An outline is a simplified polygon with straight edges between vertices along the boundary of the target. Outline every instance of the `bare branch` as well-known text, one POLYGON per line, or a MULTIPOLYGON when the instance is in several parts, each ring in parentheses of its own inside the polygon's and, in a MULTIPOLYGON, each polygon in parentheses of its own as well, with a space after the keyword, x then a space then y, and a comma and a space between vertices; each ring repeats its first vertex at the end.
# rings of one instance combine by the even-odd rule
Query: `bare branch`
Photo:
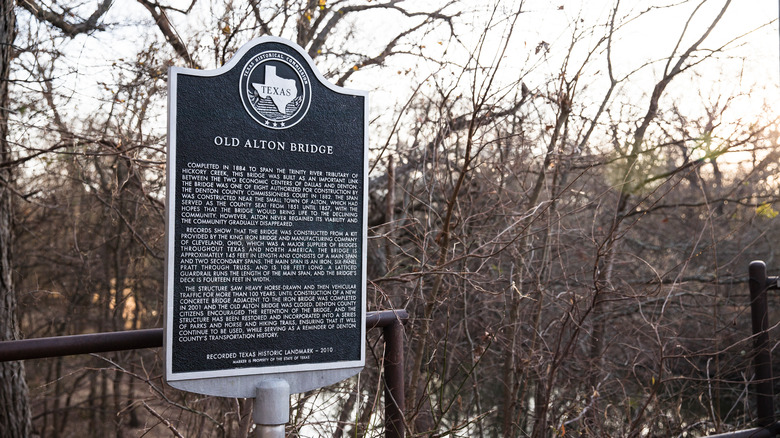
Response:
POLYGON ((74 37, 77 35, 94 31, 101 31, 105 30, 105 25, 97 23, 101 17, 108 11, 114 0, 103 0, 92 14, 86 19, 78 22, 72 23, 65 19, 65 14, 60 13, 56 13, 40 5, 34 0, 19 0, 18 4, 38 19, 49 23, 63 32, 67 36, 74 37))
POLYGON ((193 59, 186 47, 186 46, 177 33, 170 22, 164 9, 157 4, 147 0, 138 0, 150 13, 154 19, 157 26, 164 36, 166 40, 180 57, 185 60, 188 66, 192 68, 200 68, 199 64, 193 59))

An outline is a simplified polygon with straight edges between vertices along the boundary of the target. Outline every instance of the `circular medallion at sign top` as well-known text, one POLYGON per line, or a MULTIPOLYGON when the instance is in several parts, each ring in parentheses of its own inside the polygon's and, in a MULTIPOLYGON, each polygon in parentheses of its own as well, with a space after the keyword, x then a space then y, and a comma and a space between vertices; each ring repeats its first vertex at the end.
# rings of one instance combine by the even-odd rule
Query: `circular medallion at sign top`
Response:
POLYGON ((309 77, 300 62, 288 54, 278 51, 265 51, 254 56, 243 67, 240 78, 239 91, 244 107, 250 116, 263 126, 273 129, 286 129, 300 122, 305 116, 308 111, 311 101, 311 85, 309 77))

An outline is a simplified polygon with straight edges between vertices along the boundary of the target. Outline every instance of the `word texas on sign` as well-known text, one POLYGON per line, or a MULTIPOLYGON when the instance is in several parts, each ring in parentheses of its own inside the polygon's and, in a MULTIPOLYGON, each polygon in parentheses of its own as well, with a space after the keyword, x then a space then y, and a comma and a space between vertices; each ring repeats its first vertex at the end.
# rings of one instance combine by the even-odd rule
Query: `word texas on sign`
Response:
POLYGON ((211 71, 171 68, 169 74, 169 119, 166 304, 165 337, 166 377, 171 386, 196 392, 233 397, 253 397, 256 377, 273 374, 291 381, 291 390, 299 392, 336 382, 359 371, 364 363, 367 158, 367 93, 335 87, 322 77, 304 50, 283 39, 265 37, 245 45, 224 67, 211 71))

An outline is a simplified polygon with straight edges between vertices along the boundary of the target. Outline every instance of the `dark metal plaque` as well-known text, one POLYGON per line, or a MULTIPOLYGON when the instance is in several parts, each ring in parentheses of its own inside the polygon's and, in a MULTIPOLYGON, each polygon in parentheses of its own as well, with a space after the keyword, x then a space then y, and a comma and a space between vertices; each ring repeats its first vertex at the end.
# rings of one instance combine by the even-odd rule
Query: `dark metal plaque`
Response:
POLYGON ((165 350, 167 380, 172 382, 202 379, 360 368, 364 365, 367 159, 367 93, 335 87, 322 77, 304 51, 287 40, 265 37, 246 44, 224 68, 206 71, 172 67, 169 72, 169 120, 165 350))

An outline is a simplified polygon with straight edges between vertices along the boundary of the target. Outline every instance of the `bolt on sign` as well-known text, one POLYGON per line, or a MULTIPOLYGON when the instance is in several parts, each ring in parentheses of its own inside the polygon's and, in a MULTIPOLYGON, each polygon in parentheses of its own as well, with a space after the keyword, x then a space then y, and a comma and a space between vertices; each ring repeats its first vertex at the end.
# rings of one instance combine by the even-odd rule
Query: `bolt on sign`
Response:
POLYGON ((223 67, 210 71, 173 67, 169 71, 168 175, 165 346, 167 381, 174 387, 206 394, 234 397, 254 397, 256 377, 271 375, 289 380, 294 393, 327 385, 357 373, 365 363, 365 297, 368 93, 331 85, 313 65, 312 60, 300 47, 280 38, 264 37, 248 43, 223 67))

